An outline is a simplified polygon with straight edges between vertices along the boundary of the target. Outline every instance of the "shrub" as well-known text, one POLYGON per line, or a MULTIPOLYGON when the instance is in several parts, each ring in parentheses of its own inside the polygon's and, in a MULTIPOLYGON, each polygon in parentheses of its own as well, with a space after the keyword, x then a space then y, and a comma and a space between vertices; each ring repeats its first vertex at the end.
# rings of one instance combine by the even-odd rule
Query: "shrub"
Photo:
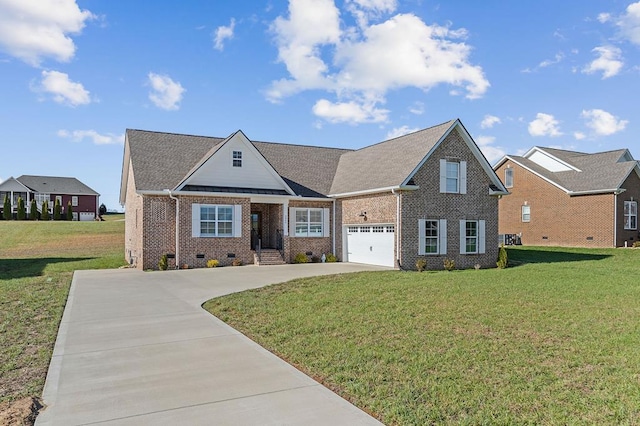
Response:
POLYGON ((503 244, 501 244, 499 251, 498 258, 496 264, 499 269, 503 269, 507 267, 508 265, 508 257, 507 252, 503 244))
POLYGON ((17 219, 20 220, 25 220, 26 218, 26 213, 24 199, 23 201, 22 197, 18 197, 17 215, 17 219))
POLYGON ((475 270, 479 270, 481 269, 481 265, 478 263, 477 262, 474 266, 475 270))
POLYGON ((48 209, 48 203, 47 201, 43 201, 42 205, 41 220, 46 221, 50 220, 50 217, 48 209))
POLYGON ((158 269, 164 271, 168 269, 168 258, 166 254, 162 255, 158 263, 158 269))
POLYGON ((37 204, 35 200, 36 199, 32 199, 30 203, 30 207, 29 212, 30 210, 29 216, 30 220, 37 220, 38 218, 37 204))
POLYGON ((319 256, 314 255, 313 257, 312 255, 311 262, 314 263, 320 263, 321 260, 319 256))
POLYGON ((422 272, 426 269, 427 263, 426 259, 422 258, 418 258, 416 261, 416 268, 418 272, 422 272))
POLYGON ((72 221, 73 219, 73 212, 72 205, 71 201, 68 201, 66 211, 66 217, 68 221, 72 221))
POLYGON ((56 198, 54 206, 53 220, 57 221, 61 220, 61 210, 62 210, 59 198, 56 198))
POLYGON ((451 271, 455 269, 455 262, 454 260, 449 258, 445 258, 443 261, 444 269, 448 271, 451 271))
POLYGON ((242 266, 243 264, 242 260, 238 258, 235 258, 232 262, 232 266, 242 266))
POLYGON ((211 259, 209 260, 208 260, 206 265, 208 269, 209 268, 215 268, 219 266, 219 261, 216 259, 211 259))
POLYGON ((328 253, 325 257, 325 262, 334 263, 332 262, 337 262, 337 260, 336 256, 332 253, 328 253))
POLYGON ((104 203, 102 203, 101 205, 100 203, 98 214, 101 216, 106 214, 107 213, 107 209, 104 203))
POLYGON ((5 194, 3 208, 3 218, 6 220, 11 220, 12 216, 12 212, 10 199, 8 194, 5 194))
POLYGON ((294 263, 299 264, 304 263, 308 263, 308 258, 306 254, 304 253, 297 253, 294 259, 294 263))
POLYGON ((632 245, 632 247, 636 248, 640 247, 640 241, 635 241, 632 245))

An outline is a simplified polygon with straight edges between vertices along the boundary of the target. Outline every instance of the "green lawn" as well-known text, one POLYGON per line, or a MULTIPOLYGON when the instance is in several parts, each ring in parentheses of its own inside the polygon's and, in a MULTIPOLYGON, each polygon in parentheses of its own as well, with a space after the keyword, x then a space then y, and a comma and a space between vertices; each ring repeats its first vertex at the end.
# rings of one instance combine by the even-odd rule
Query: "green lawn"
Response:
POLYGON ((41 394, 74 269, 89 269, 116 268, 124 264, 124 228, 123 215, 108 215, 105 222, 34 222, 0 221, 0 403, 10 402, 28 396, 37 397, 41 394))
POLYGON ((205 304, 206 309, 387 424, 640 424, 640 250, 622 249, 599 250, 579 249, 511 248, 508 253, 514 266, 504 270, 481 270, 425 272, 379 272, 304 279, 212 300, 205 304))

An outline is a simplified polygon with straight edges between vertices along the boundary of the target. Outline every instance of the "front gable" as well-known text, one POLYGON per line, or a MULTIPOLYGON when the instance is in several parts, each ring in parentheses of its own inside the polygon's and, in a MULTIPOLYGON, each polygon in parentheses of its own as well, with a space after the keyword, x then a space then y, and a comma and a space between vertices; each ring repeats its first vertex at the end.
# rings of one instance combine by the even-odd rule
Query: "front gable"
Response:
POLYGON ((16 179, 11 177, 6 180, 0 184, 0 191, 5 192, 34 192, 30 189, 16 179))
POLYGON ((237 131, 211 150, 186 176, 175 189, 179 191, 184 190, 197 190, 201 192, 234 192, 239 191, 248 192, 252 190, 261 191, 267 193, 296 195, 255 147, 241 131, 237 131))

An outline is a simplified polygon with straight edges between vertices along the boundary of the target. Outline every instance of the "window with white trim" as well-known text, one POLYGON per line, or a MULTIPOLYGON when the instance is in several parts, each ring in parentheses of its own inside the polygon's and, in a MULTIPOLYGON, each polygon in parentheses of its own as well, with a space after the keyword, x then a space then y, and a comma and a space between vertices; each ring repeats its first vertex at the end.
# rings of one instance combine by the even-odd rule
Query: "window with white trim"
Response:
POLYGON ((513 168, 509 168, 511 167, 505 169, 505 187, 509 188, 513 187, 513 168))
POLYGON ((309 209, 295 209, 295 237, 323 237, 323 209, 319 208, 311 208, 309 209))
POLYGON ((460 254, 485 254, 485 220, 460 220, 460 254))
POLYGON ((205 237, 233 237, 233 206, 227 205, 200 205, 200 236, 205 237))
POLYGON ((637 230, 637 201, 624 201, 624 230, 637 230))
POLYGON ((523 205, 521 208, 521 218, 522 222, 530 222, 531 213, 530 210, 530 206, 528 205, 523 205))
POLYGON ((447 227, 445 219, 421 219, 419 222, 419 242, 418 255, 430 255, 447 254, 447 227))
POLYGON ((242 167, 242 151, 233 151, 232 154, 232 163, 233 167, 242 167))
POLYGON ((444 159, 440 159, 440 193, 453 193, 466 194, 466 183, 467 165, 466 161, 460 161, 456 159, 444 159))
POLYGON ((78 196, 72 196, 72 206, 77 207, 78 205, 78 196))
POLYGON ((38 206, 41 206, 44 201, 45 203, 45 200, 48 204, 50 201, 50 194, 48 193, 36 193, 35 192, 34 197, 38 206))

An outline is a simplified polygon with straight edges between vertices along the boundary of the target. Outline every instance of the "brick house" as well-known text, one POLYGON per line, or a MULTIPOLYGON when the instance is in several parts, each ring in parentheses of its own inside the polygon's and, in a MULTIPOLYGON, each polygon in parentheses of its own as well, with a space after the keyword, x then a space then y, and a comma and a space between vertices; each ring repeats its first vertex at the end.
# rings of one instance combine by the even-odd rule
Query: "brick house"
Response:
POLYGON ((426 257, 430 269, 442 268, 444 258, 454 259, 457 267, 495 267, 498 244, 498 197, 508 193, 460 121, 452 120, 445 123, 357 150, 329 148, 251 141, 239 130, 227 138, 218 138, 133 130, 126 132, 121 184, 120 201, 125 207, 125 256, 130 263, 141 269, 153 269, 164 254, 168 254, 170 266, 204 267, 208 259, 218 259, 223 266, 238 258, 244 263, 265 263, 267 258, 291 263, 299 252, 316 258, 333 252, 339 260, 413 269, 418 257, 426 257))
POLYGON ((637 222, 637 201, 640 196, 640 168, 627 149, 622 149, 591 154, 541 147, 534 147, 522 156, 507 155, 494 166, 497 174, 504 179, 505 186, 512 194, 499 200, 499 234, 519 234, 523 244, 536 245, 593 247, 617 247, 630 245, 639 238, 637 222))
POLYGON ((56 199, 60 200, 63 214, 71 201, 74 220, 86 221, 94 220, 98 213, 99 205, 99 194, 76 178, 66 177, 23 175, 17 178, 10 177, 0 184, 0 210, 2 210, 5 195, 9 195, 14 215, 17 211, 18 201, 20 197, 24 200, 27 215, 31 215, 30 208, 31 200, 35 199, 39 213, 44 201, 48 201, 49 211, 52 215, 56 199))

